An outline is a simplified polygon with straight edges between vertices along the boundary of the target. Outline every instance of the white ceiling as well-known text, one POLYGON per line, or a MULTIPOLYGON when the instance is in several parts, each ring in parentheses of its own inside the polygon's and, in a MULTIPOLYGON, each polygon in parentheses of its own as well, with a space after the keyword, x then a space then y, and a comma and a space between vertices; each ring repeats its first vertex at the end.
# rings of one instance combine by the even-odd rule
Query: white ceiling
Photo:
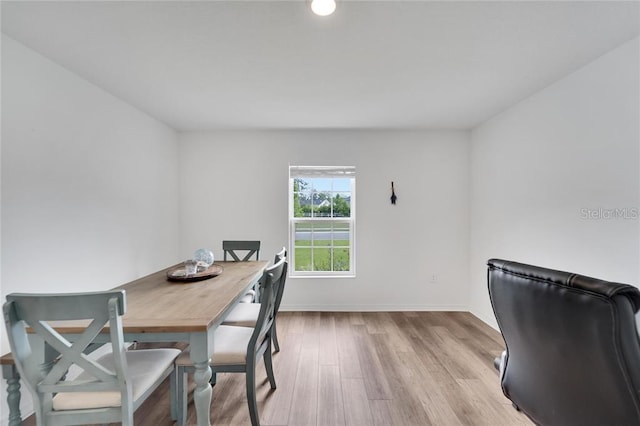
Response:
POLYGON ((308 1, 86 1, 2 2, 2 32, 178 130, 201 130, 226 128, 471 128, 639 34, 640 2, 516 1, 489 2, 481 1, 339 1, 335 15, 322 18, 311 14, 308 1))

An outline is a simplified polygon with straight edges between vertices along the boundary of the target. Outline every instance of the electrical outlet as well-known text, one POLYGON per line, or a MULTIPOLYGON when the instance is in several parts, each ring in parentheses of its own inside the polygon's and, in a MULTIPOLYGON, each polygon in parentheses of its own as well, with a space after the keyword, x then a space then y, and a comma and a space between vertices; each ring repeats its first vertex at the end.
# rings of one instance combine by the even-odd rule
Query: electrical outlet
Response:
POLYGON ((438 275, 434 273, 433 273, 429 276, 429 280, 428 280, 430 284, 436 284, 438 281, 438 275))

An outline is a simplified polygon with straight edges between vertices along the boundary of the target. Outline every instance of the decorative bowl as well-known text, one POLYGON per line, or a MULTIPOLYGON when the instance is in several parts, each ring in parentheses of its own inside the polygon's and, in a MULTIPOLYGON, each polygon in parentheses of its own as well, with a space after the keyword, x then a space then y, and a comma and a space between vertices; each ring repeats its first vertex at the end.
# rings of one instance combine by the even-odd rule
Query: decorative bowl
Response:
POLYGON ((198 261, 198 268, 206 269, 211 266, 214 262, 214 256, 211 250, 204 248, 202 248, 195 251, 194 256, 194 260, 198 261))

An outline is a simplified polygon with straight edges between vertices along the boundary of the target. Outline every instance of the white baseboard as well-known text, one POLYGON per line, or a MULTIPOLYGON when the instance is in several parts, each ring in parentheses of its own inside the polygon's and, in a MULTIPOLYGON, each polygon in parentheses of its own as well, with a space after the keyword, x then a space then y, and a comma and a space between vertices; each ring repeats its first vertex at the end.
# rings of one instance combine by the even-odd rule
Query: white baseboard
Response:
POLYGON ((383 304, 367 305, 358 305, 310 304, 303 305, 282 305, 279 310, 292 312, 301 311, 345 312, 400 312, 405 311, 409 312, 414 311, 444 311, 469 312, 468 306, 450 305, 439 306, 429 305, 387 305, 383 304))

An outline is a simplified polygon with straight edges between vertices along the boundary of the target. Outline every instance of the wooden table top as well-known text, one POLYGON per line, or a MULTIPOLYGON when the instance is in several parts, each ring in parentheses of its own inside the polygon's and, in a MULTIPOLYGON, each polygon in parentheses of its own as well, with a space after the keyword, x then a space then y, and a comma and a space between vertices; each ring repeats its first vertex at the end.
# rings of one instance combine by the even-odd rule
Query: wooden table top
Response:
MULTIPOLYGON (((190 282, 176 282, 167 280, 167 272, 177 265, 162 270, 115 288, 126 290, 126 312, 122 319, 124 333, 165 333, 204 332, 220 321, 225 312, 241 297, 248 286, 259 279, 267 265, 267 261, 215 262, 225 269, 220 275, 200 281, 190 282)), ((61 333, 80 333, 86 326, 86 321, 70 321, 63 324, 56 322, 54 328, 61 333)))

